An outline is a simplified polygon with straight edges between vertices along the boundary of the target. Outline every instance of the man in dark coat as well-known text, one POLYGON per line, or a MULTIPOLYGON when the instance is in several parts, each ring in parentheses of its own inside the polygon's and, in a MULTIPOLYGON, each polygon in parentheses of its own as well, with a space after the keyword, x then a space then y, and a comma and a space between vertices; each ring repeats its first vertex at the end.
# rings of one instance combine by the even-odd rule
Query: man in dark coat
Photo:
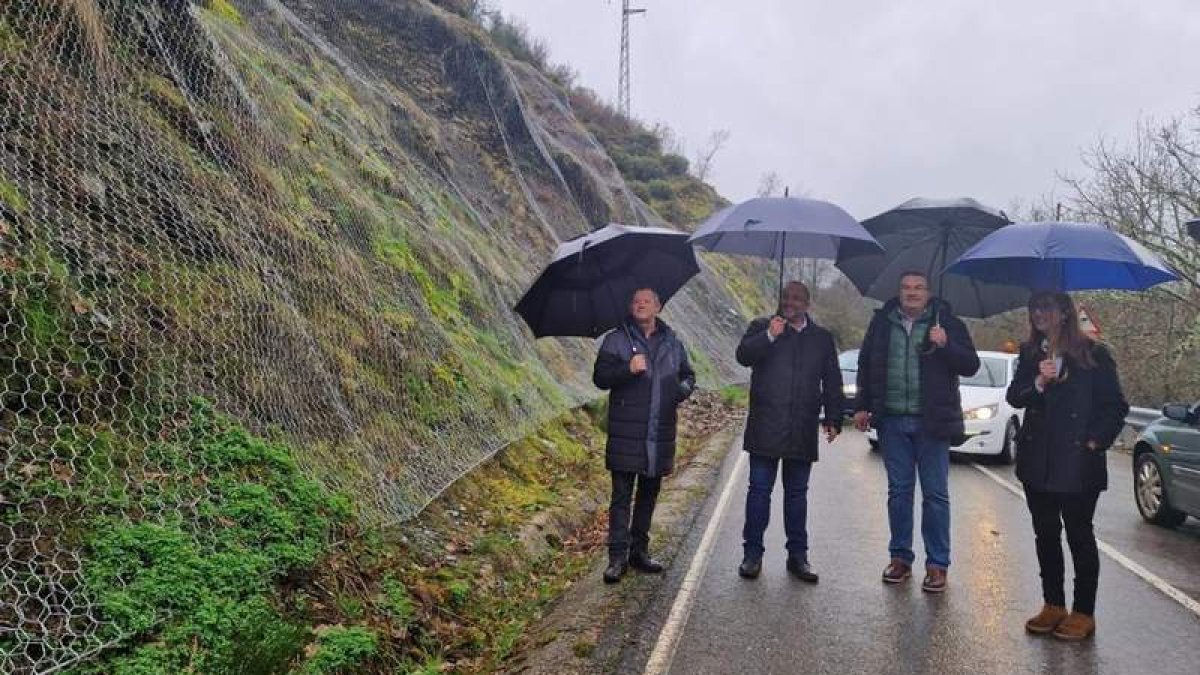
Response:
POLYGON ((926 574, 922 587, 927 592, 944 592, 950 558, 949 448, 965 434, 958 377, 973 375, 981 365, 967 328, 940 299, 931 299, 928 277, 919 271, 902 275, 898 297, 885 304, 870 321, 859 355, 855 425, 861 431, 875 425, 888 476, 888 512, 891 537, 889 544, 891 559, 882 576, 884 583, 899 583, 910 577, 915 558, 912 548, 914 487, 919 476, 922 494, 922 533, 926 554, 926 574))
POLYGON ((630 315, 621 326, 606 335, 594 365, 593 382, 600 389, 609 390, 606 466, 612 476, 612 491, 609 515, 609 564, 604 573, 605 583, 615 583, 623 577, 629 566, 645 572, 658 573, 664 568, 648 554, 649 531, 662 477, 672 472, 675 448, 677 406, 690 396, 695 386, 695 376, 683 347, 669 326, 657 318, 662 307, 657 294, 651 287, 635 291, 629 307, 630 315), (631 516, 630 508, 636 485, 636 499, 631 516))
POLYGON ((818 460, 819 416, 823 406, 823 426, 829 442, 840 433, 842 410, 842 382, 834 340, 829 331, 815 324, 807 314, 810 293, 804 283, 793 281, 784 288, 778 315, 753 320, 737 348, 737 362, 752 369, 748 420, 742 447, 749 453, 750 470, 743 538, 744 556, 738 572, 743 578, 756 578, 760 573, 764 551, 763 536, 769 520, 772 491, 781 462, 784 492, 784 524, 787 537, 787 570, 800 579, 813 583, 819 580, 809 563, 806 524, 806 500, 812 463, 818 460))

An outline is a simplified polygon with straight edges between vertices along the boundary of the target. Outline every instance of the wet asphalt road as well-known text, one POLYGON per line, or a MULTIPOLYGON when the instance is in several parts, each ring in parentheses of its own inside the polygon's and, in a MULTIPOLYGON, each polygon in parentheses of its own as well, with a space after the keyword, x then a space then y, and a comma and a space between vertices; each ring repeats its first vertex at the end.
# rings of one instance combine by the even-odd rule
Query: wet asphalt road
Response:
MULTIPOLYGON (((1200 673, 1200 617, 1102 554, 1096 638, 1075 645, 1025 634, 1022 623, 1042 605, 1031 526, 1023 501, 968 463, 958 462, 951 465, 952 539, 953 555, 949 590, 940 596, 921 592, 919 568, 910 582, 899 586, 883 585, 878 577, 887 561, 886 480, 880 456, 868 452, 862 435, 850 431, 825 449, 813 472, 809 497, 810 558, 822 581, 813 587, 787 575, 778 484, 762 577, 751 582, 738 577, 746 476, 739 445, 730 450, 721 480, 655 596, 647 599, 641 630, 634 630, 620 661, 618 672, 641 672, 660 632, 726 479, 736 467, 734 487, 689 616, 683 627, 669 672, 681 675, 703 673, 1200 673)), ((1133 505, 1129 456, 1110 452, 1110 489, 1100 499, 1096 521, 1097 537, 1196 600, 1200 600, 1200 523, 1193 519, 1174 532, 1144 523, 1133 505)), ((914 537, 919 566, 923 563, 918 489, 914 537)), ((989 470, 1014 483, 1009 467, 987 466, 989 470)))

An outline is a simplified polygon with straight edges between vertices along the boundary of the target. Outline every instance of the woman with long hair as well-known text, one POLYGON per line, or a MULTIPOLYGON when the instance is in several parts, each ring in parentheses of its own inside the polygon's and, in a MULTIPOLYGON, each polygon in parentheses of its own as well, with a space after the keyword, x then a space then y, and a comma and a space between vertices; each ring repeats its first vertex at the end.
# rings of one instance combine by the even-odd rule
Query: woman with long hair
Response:
POLYGON ((1006 394, 1011 406, 1027 409, 1017 441, 1017 477, 1023 484, 1033 524, 1044 597, 1044 608, 1025 623, 1028 633, 1049 634, 1064 640, 1083 640, 1095 634, 1094 612, 1099 570, 1099 555, 1092 523, 1099 494, 1107 488, 1106 450, 1112 445, 1123 426, 1129 408, 1120 386, 1115 363, 1107 348, 1081 332, 1074 303, 1066 292, 1036 292, 1029 300, 1030 338, 1022 345, 1017 372, 1006 394), (1072 610, 1067 612, 1064 590, 1064 562, 1060 535, 1064 528, 1076 573, 1072 610))

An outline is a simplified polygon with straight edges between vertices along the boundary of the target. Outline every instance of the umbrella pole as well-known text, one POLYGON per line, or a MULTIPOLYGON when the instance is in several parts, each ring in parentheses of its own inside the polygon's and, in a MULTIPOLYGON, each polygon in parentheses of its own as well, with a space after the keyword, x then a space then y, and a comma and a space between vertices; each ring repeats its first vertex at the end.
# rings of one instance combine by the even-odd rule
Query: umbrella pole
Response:
MULTIPOLYGON (((940 328, 940 305, 942 301, 942 297, 944 272, 938 275, 938 286, 934 309, 933 320, 933 325, 940 328)), ((943 250, 943 260, 945 259, 944 248, 943 250)))
POLYGON ((778 278, 777 289, 778 293, 776 313, 781 316, 783 295, 784 273, 784 254, 787 234, 785 233, 779 236, 778 278))
POLYGON ((937 288, 936 303, 934 307, 933 324, 935 326, 940 327, 940 306, 943 301, 942 295, 948 247, 949 229, 944 226, 943 228, 940 252, 942 256, 941 265, 938 275, 937 288))
MULTIPOLYGON (((633 353, 637 354, 637 345, 629 328, 628 324, 625 320, 625 314, 621 311, 620 325, 630 343, 633 353)), ((610 300, 619 311, 621 306, 615 297, 611 286, 606 286, 610 300)), ((596 263, 603 275, 607 276, 608 272, 599 258, 596 263)), ((582 248, 579 254, 579 264, 582 264, 583 253, 586 248, 586 244, 583 250, 582 248)))

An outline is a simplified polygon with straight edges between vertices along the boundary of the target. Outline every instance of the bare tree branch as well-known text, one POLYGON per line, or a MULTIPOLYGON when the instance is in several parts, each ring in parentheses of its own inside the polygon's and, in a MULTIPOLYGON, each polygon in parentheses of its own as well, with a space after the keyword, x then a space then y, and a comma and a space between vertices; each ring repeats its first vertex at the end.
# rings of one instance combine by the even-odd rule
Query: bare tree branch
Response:
POLYGON ((760 197, 773 197, 781 194, 782 180, 778 173, 772 170, 760 177, 759 185, 756 194, 760 197))
POLYGON ((710 174, 715 156, 724 146, 732 135, 726 128, 712 132, 706 144, 697 153, 693 164, 695 177, 701 181, 706 181, 710 174))

